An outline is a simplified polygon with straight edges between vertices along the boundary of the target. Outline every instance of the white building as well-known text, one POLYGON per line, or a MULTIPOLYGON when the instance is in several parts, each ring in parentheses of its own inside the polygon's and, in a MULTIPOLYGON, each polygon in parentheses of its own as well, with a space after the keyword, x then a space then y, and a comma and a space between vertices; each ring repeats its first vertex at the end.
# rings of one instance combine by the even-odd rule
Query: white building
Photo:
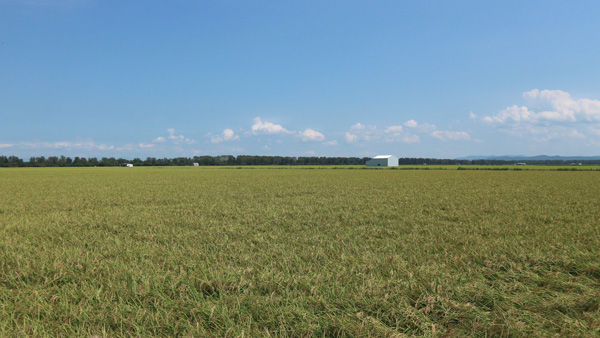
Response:
POLYGON ((127 167, 133 167, 133 164, 128 163, 124 165, 127 167))
POLYGON ((392 155, 378 155, 371 159, 366 162, 366 166, 372 166, 377 167, 382 166, 380 167, 398 166, 399 162, 398 158, 392 155))

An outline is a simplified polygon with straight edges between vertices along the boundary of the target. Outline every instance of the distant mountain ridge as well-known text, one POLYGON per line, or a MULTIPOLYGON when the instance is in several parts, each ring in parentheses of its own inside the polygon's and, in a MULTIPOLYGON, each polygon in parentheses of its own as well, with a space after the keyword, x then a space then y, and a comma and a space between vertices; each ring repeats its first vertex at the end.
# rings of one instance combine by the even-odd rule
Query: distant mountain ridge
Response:
POLYGON ((492 160, 515 161, 557 161, 567 161, 590 160, 600 160, 600 156, 562 156, 554 155, 556 156, 542 155, 532 156, 514 155, 492 156, 478 156, 469 156, 465 157, 457 158, 457 160, 492 160))

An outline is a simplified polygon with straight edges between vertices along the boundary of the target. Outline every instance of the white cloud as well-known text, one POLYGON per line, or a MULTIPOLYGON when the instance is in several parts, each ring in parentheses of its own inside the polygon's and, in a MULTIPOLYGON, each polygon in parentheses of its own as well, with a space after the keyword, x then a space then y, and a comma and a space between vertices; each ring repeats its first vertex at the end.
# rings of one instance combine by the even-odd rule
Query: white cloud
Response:
POLYGON ((582 111, 587 121, 600 121, 600 100, 599 100, 582 99, 578 101, 582 111))
POLYGON ((469 113, 469 118, 472 119, 477 119, 478 116, 472 112, 469 113))
POLYGON ((235 140, 239 140, 239 136, 235 134, 235 132, 231 129, 225 129, 223 132, 224 140, 226 141, 235 140))
POLYGON ((533 121, 532 114, 527 107, 519 107, 514 105, 505 109, 495 116, 486 116, 482 119, 488 123, 496 123, 503 124, 509 121, 519 122, 524 121, 533 121))
POLYGON ((418 123, 414 120, 411 119, 411 120, 405 122, 404 125, 405 126, 411 128, 416 128, 418 125, 418 123))
POLYGON ((357 141, 358 137, 357 135, 353 134, 349 133, 351 132, 346 132, 345 134, 345 138, 347 143, 355 143, 357 141))
POLYGON ((272 123, 270 122, 262 121, 259 116, 254 119, 254 123, 251 128, 252 129, 252 133, 256 135, 261 134, 289 134, 294 133, 289 131, 281 125, 272 123))
MULTIPOLYGON (((400 125, 390 126, 385 129, 384 132, 386 135, 385 141, 390 142, 399 141, 397 142, 412 143, 416 143, 420 141, 420 137, 417 135, 406 131, 404 127, 400 125)), ((411 129, 417 127, 417 121, 411 120, 403 124, 411 129)))
POLYGON ((424 133, 428 133, 434 130, 436 130, 436 126, 432 124, 426 123, 419 123, 413 119, 406 121, 402 126, 412 129, 414 133, 415 132, 424 133))
POLYGON ((573 99, 569 93, 561 90, 542 90, 535 89, 521 94, 526 102, 526 106, 511 105, 495 115, 482 117, 482 121, 499 128, 499 130, 513 135, 534 135, 538 141, 545 141, 553 139, 580 139, 599 136, 593 132, 593 128, 600 122, 600 100, 586 99, 573 99))
POLYGON ((335 140, 331 140, 331 141, 324 142, 323 144, 329 146, 337 146, 338 144, 339 143, 335 140))
POLYGON ((503 110, 494 116, 486 116, 482 119, 487 123, 500 124, 531 123, 533 124, 542 123, 569 122, 600 122, 600 100, 582 99, 576 100, 571 97, 569 93, 559 90, 542 90, 534 89, 523 93, 523 98, 528 102, 530 107, 513 105, 503 110))
POLYGON ((310 151, 306 151, 305 153, 312 156, 316 155, 316 152, 311 150, 310 151))
POLYGON ((360 123, 356 123, 355 125, 351 126, 351 130, 364 130, 365 128, 365 126, 360 123))
POLYGON ((350 131, 346 132, 345 137, 347 143, 372 142, 392 142, 415 143, 420 142, 421 138, 418 134, 427 134, 436 129, 435 125, 424 123, 421 124, 416 121, 411 119, 400 125, 392 125, 382 129, 375 126, 365 125, 357 123, 350 127, 350 131))
POLYGON ((470 136, 467 132, 461 131, 444 131, 436 130, 431 133, 431 137, 432 136, 439 139, 443 141, 454 140, 470 140, 470 136))
POLYGON ((98 146, 98 149, 101 150, 113 150, 114 148, 114 146, 110 145, 110 146, 108 145, 102 144, 98 146))
POLYGON ((401 125, 391 125, 381 129, 375 126, 364 125, 360 123, 355 123, 345 135, 346 141, 348 143, 385 142, 400 142, 410 144, 420 142, 423 135, 439 139, 443 141, 466 140, 471 140, 471 136, 466 131, 450 131, 438 130, 435 125, 427 123, 419 123, 412 118, 401 125))
POLYGON ((424 133, 428 133, 433 131, 437 129, 437 128, 434 124, 424 123, 420 123, 419 125, 414 128, 417 129, 418 132, 424 133))
POLYGON ((211 137, 211 142, 216 144, 221 142, 228 141, 240 140, 240 137, 237 135, 235 133, 232 129, 224 129, 221 135, 211 137))
POLYGON ((139 143, 138 146, 143 149, 153 148, 156 145, 152 144, 139 143))
POLYGON ((403 127, 401 126, 389 126, 389 127, 385 129, 385 133, 402 133, 403 131, 403 127))
POLYGON ((169 134, 168 139, 171 140, 183 140, 185 137, 182 135, 175 135, 175 130, 172 128, 168 128, 167 131, 169 134))
POLYGON ((529 109, 528 107, 514 105, 503 110, 495 116, 486 116, 483 118, 485 122, 502 124, 509 123, 530 123, 551 122, 572 121, 570 122, 578 121, 572 111, 565 111, 561 112, 557 111, 546 111, 536 112, 529 109))
POLYGON ((176 135, 175 133, 175 129, 173 128, 168 128, 167 131, 169 135, 166 138, 162 136, 160 136, 156 138, 151 142, 156 143, 164 143, 168 140, 175 144, 179 144, 183 143, 191 145, 191 144, 195 144, 198 142, 197 141, 187 138, 183 135, 176 135))
POLYGON ((301 137, 303 141, 321 141, 325 139, 325 136, 321 133, 310 128, 305 130, 305 131, 300 133, 300 137, 301 137))
POLYGON ((420 138, 418 135, 412 134, 406 134, 401 137, 400 141, 406 143, 416 143, 420 142, 420 138))
POLYGON ((0 144, 0 148, 9 148, 14 146, 14 144, 0 144))
POLYGON ((355 125, 351 126, 350 131, 346 133, 346 141, 349 143, 354 143, 360 141, 365 141, 367 142, 376 140, 381 138, 382 134, 380 130, 378 130, 376 126, 370 125, 364 125, 360 123, 356 123, 355 125))

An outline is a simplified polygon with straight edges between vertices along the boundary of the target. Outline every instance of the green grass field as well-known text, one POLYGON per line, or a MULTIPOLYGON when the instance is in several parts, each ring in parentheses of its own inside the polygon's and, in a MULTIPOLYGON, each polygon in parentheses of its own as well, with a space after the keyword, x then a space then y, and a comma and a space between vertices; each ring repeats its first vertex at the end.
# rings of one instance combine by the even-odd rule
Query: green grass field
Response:
POLYGON ((600 333, 600 171, 380 170, 229 169, 219 168, 135 168, 0 169, 0 336, 123 337, 137 336, 232 337, 599 337, 600 333))

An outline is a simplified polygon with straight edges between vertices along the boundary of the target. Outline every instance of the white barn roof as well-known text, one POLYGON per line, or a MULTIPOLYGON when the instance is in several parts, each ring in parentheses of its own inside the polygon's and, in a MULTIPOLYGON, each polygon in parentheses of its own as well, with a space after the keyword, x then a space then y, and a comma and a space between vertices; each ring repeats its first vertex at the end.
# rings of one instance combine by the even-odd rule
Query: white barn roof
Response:
POLYGON ((394 155, 378 155, 373 158, 375 159, 387 159, 392 157, 394 155))

